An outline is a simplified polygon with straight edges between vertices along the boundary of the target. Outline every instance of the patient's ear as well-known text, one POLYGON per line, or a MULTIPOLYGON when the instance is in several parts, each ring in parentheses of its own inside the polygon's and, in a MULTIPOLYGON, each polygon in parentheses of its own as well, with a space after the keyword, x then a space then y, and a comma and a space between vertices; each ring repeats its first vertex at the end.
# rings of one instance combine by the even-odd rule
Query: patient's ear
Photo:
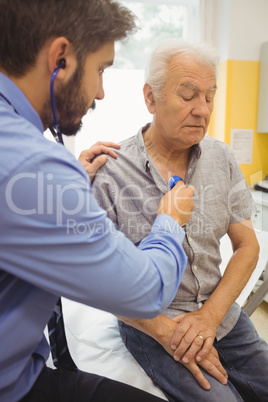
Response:
POLYGON ((156 109, 155 106, 155 101, 153 93, 151 86, 147 83, 146 82, 143 88, 144 97, 147 108, 149 112, 149 113, 154 114, 156 109))

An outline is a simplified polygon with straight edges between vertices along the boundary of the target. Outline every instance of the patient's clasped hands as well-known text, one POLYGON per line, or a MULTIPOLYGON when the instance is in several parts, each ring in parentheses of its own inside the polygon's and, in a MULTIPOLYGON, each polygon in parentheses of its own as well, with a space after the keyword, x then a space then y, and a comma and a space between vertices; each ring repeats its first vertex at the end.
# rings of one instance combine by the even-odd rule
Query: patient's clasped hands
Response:
POLYGON ((171 340, 170 346, 173 351, 172 355, 175 359, 188 368, 203 388, 210 389, 210 386, 206 379, 197 371, 199 370, 197 364, 199 365, 224 385, 227 384, 228 375, 221 364, 216 349, 212 346, 215 338, 217 325, 209 314, 201 309, 194 312, 180 314, 173 318, 173 321, 176 322, 176 327, 171 340))
MULTIPOLYGON (((184 363, 183 359, 178 359, 174 352, 174 349, 170 346, 174 344, 176 338, 176 345, 180 345, 178 341, 179 338, 178 333, 183 340, 182 332, 188 326, 187 322, 189 313, 179 315, 172 320, 165 316, 158 316, 162 323, 162 327, 160 324, 158 335, 155 339, 162 345, 169 354, 173 356, 178 363, 184 365, 191 373, 198 382, 204 389, 209 390, 211 387, 208 381, 203 374, 199 367, 199 366, 215 378, 224 385, 226 385, 228 381, 228 376, 226 371, 221 364, 216 349, 212 346, 206 349, 206 352, 201 361, 196 361, 196 357, 199 351, 202 349, 203 341, 198 345, 195 345, 196 349, 195 354, 191 350, 191 356, 188 354, 188 361, 184 363), (181 330, 180 324, 183 318, 186 320, 181 330), (177 319, 179 323, 176 322, 177 319), (187 320, 184 318, 187 317, 187 320)), ((212 344, 215 336, 211 336, 212 344)), ((186 350, 190 350, 191 343, 188 347, 186 350)))
POLYGON ((172 319, 177 323, 177 327, 172 338, 171 347, 174 351, 174 356, 175 360, 187 363, 193 358, 196 357, 196 361, 199 362, 208 354, 212 347, 216 334, 217 325, 213 320, 208 313, 202 311, 205 310, 201 308, 200 310, 184 314, 180 314, 172 319))

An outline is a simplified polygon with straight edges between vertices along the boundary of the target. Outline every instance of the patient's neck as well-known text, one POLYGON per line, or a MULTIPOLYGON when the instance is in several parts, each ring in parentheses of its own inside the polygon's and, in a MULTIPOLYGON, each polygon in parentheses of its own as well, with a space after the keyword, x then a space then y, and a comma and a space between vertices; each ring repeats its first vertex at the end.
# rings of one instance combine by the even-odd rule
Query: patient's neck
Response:
POLYGON ((185 181, 186 174, 188 165, 190 159, 191 153, 192 148, 184 149, 174 149, 168 142, 163 140, 161 142, 161 137, 155 136, 151 127, 143 134, 144 142, 145 146, 148 154, 153 161, 163 178, 164 178, 167 183, 170 177, 176 175, 181 177, 185 181))

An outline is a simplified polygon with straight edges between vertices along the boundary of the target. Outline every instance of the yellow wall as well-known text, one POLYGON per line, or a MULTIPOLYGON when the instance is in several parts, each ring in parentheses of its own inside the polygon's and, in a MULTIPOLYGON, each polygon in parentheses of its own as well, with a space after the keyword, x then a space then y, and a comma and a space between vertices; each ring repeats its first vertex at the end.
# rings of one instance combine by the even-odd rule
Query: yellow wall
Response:
POLYGON ((230 139, 231 129, 250 129, 254 130, 253 153, 252 164, 241 164, 240 167, 248 184, 252 185, 261 180, 268 174, 268 134, 261 134, 256 132, 257 122, 258 91, 259 79, 259 61, 250 61, 228 60, 219 64, 218 69, 218 89, 215 101, 214 111, 211 120, 209 131, 209 135, 224 141, 230 145, 230 139))

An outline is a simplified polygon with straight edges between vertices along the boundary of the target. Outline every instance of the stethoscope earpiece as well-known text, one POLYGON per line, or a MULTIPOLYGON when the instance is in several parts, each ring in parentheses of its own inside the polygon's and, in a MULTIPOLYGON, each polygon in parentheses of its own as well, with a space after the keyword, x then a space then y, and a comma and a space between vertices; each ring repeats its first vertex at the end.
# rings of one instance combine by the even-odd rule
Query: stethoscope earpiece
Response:
POLYGON ((66 65, 66 59, 65 58, 61 58, 59 61, 59 63, 58 68, 62 68, 65 69, 66 65))

